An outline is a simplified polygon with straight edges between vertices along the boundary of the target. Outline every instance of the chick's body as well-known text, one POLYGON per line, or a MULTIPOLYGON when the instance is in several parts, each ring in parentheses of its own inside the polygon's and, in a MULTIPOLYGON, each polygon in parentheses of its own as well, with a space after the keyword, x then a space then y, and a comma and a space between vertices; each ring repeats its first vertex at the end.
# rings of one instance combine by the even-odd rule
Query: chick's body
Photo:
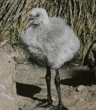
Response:
POLYGON ((45 61, 51 68, 55 69, 59 68, 66 62, 71 60, 76 52, 79 50, 80 44, 79 40, 73 31, 70 27, 66 25, 65 20, 60 18, 52 17, 53 18, 49 18, 50 25, 39 24, 39 26, 31 26, 26 29, 23 30, 21 34, 21 38, 22 40, 25 44, 30 52, 31 53, 39 59, 41 59, 45 61), (48 60, 46 62, 45 58, 45 56, 48 60))

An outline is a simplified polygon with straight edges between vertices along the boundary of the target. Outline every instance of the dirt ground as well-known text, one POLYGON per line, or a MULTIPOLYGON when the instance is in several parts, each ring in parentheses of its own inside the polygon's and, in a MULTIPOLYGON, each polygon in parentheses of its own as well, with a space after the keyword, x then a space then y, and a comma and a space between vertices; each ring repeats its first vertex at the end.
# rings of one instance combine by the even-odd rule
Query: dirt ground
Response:
MULTIPOLYGON (((87 67, 78 66, 76 67, 68 67, 62 68, 60 69, 61 85, 61 91, 63 104, 70 110, 96 110, 96 85, 93 74, 89 71, 87 67)), ((50 110, 51 106, 50 108, 41 108, 37 107, 37 104, 42 102, 43 101, 47 98, 47 92, 45 78, 46 73, 46 69, 45 67, 41 67, 37 65, 33 64, 18 64, 16 67, 17 74, 16 75, 17 86, 18 102, 18 106, 20 109, 21 110, 50 110)), ((58 99, 57 94, 54 83, 55 71, 53 70, 52 69, 51 88, 53 103, 53 105, 57 105, 58 103, 58 99)))

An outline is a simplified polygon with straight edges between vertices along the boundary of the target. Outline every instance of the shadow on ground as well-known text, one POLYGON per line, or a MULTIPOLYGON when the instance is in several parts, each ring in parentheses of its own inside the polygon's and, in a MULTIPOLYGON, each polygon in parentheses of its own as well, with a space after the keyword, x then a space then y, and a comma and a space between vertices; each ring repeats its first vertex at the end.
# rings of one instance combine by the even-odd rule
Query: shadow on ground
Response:
MULTIPOLYGON (((33 99, 33 100, 37 100, 41 102, 37 104, 35 108, 39 107, 44 103, 48 101, 45 99, 40 99, 36 97, 33 96, 41 91, 41 88, 37 86, 33 85, 24 84, 20 83, 17 82, 16 85, 17 90, 17 94, 24 97, 29 97, 33 99)), ((22 110, 20 107, 19 110, 22 110)), ((45 107, 44 106, 44 108, 45 108, 45 107)))
POLYGON ((45 99, 40 99, 36 97, 34 97, 35 94, 40 93, 41 89, 40 87, 33 85, 31 85, 20 83, 17 82, 16 85, 17 90, 17 94, 24 97, 29 97, 33 99, 34 100, 42 101, 42 103, 48 101, 45 99))
MULTIPOLYGON (((76 87, 80 85, 89 86, 90 86, 94 84, 95 85, 96 84, 96 80, 95 75, 94 73, 88 70, 85 70, 81 68, 73 69, 72 67, 72 69, 68 71, 69 73, 66 74, 69 74, 70 73, 71 78, 70 76, 70 78, 63 79, 59 82, 63 85, 66 85, 76 87)), ((38 103, 36 107, 38 107, 47 101, 46 99, 41 99, 41 98, 39 99, 38 97, 34 97, 35 94, 40 93, 41 90, 43 90, 39 87, 34 85, 30 85, 16 82, 18 83, 16 83, 17 90, 17 94, 25 97, 29 97, 33 99, 33 100, 37 100, 41 102, 39 103, 38 103)))
POLYGON ((17 90, 17 94, 23 96, 32 98, 33 96, 41 91, 41 88, 37 86, 33 85, 31 85, 20 83, 17 82, 16 85, 17 90))
POLYGON ((95 73, 88 70, 74 70, 73 72, 72 70, 71 77, 73 78, 68 78, 63 80, 63 79, 59 82, 63 85, 67 85, 75 87, 80 86, 78 85, 90 86, 94 84, 96 84, 96 82, 95 73))

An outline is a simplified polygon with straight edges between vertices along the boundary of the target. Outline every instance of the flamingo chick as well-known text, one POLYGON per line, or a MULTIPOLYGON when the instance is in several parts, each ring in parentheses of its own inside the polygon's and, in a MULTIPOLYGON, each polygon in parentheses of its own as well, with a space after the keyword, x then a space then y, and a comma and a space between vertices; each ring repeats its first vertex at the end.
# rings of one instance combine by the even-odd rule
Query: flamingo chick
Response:
POLYGON ((70 61, 79 49, 80 47, 80 42, 79 40, 71 28, 67 25, 66 26, 65 20, 60 18, 54 17, 48 17, 46 10, 42 8, 33 8, 28 18, 28 23, 27 25, 21 33, 21 39, 23 43, 27 46, 27 48, 34 58, 36 58, 42 60, 46 66, 47 71, 45 76, 47 87, 47 102, 46 102, 41 106, 48 106, 52 105, 51 91, 50 87, 51 77, 51 69, 53 69, 56 71, 56 75, 54 81, 56 88, 58 96, 59 102, 57 106, 52 108, 52 110, 68 110, 62 103, 60 89, 60 83, 59 68, 66 62, 70 61))

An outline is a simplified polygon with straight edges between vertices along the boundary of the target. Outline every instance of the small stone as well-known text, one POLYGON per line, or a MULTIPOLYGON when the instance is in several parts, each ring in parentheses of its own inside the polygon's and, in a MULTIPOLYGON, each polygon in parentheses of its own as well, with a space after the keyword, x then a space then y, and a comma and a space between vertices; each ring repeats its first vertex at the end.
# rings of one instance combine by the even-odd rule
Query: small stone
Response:
POLYGON ((82 91, 85 87, 86 86, 81 85, 79 86, 78 87, 76 90, 78 92, 82 91))

